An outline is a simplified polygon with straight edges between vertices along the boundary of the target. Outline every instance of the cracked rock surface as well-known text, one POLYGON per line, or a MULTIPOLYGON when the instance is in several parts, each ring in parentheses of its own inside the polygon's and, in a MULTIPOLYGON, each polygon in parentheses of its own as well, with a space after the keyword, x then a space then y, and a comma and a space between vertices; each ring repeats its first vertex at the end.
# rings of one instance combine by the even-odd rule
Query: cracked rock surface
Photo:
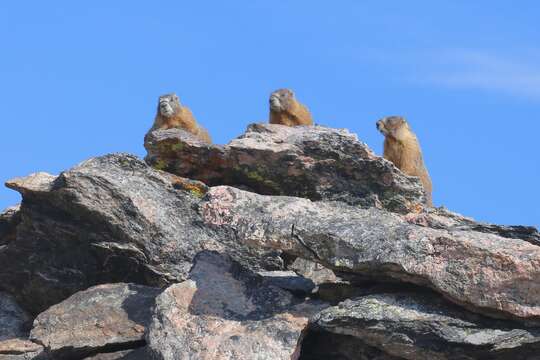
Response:
POLYGON ((419 179, 405 176, 389 162, 377 156, 349 131, 316 126, 291 128, 275 125, 256 124, 225 146, 203 144, 179 129, 152 132, 146 135, 147 162, 125 153, 95 157, 57 175, 37 173, 7 181, 7 186, 21 193, 23 203, 0 213, 0 360, 112 360, 173 359, 402 360, 406 359, 499 360, 539 360, 540 308, 540 235, 536 227, 484 224, 443 208, 427 208, 419 179))

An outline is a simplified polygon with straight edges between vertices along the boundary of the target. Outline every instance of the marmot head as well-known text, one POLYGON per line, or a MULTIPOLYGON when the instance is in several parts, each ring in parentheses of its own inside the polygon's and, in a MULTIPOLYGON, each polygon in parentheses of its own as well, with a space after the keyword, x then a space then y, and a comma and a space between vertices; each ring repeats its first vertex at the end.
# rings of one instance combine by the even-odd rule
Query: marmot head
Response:
POLYGON ((389 116, 383 118, 376 123, 377 129, 386 137, 390 137, 396 140, 401 140, 405 138, 410 132, 408 124, 405 118, 400 116, 389 116))
POLYGON ((171 117, 180 111, 181 105, 178 96, 174 93, 167 94, 159 96, 158 109, 158 113, 165 117, 171 117))
POLYGON ((289 89, 278 89, 271 94, 269 99, 270 105, 270 110, 277 112, 285 111, 291 108, 292 104, 295 101, 295 97, 293 91, 289 89))

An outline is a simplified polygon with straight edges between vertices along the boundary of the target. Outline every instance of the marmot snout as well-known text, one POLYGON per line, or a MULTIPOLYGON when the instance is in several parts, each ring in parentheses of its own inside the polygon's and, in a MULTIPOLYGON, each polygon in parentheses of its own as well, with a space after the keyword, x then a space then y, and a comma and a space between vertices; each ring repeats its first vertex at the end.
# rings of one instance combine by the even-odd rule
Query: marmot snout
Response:
POLYGON ((270 117, 269 122, 272 124, 278 124, 290 126, 307 125, 313 125, 312 117, 307 107, 297 101, 293 92, 289 89, 280 89, 275 91, 271 94, 269 99, 270 111, 270 117))
POLYGON ((190 109, 181 105, 178 96, 172 92, 171 94, 166 94, 159 97, 157 112, 152 130, 162 129, 179 128, 189 132, 196 136, 201 140, 208 143, 212 143, 210 137, 207 131, 197 123, 190 109))

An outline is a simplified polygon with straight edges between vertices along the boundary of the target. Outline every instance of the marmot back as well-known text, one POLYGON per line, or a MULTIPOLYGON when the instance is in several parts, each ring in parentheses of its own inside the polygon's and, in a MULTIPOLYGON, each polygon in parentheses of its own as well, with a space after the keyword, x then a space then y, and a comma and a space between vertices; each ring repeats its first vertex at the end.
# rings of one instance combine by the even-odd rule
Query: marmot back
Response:
POLYGON ((211 139, 208 133, 205 129, 198 125, 190 109, 180 104, 178 96, 173 93, 169 94, 166 94, 159 97, 157 112, 152 130, 176 128, 182 129, 193 134, 204 142, 211 143, 211 139))
POLYGON ((278 124, 290 126, 307 125, 313 125, 312 117, 307 107, 297 101, 292 91, 288 89, 280 89, 275 91, 271 94, 269 99, 270 107, 270 115, 269 122, 272 124, 278 124))
POLYGON ((392 162, 398 168, 407 175, 419 177, 425 190, 427 199, 427 204, 432 207, 432 183, 429 175, 424 163, 420 146, 416 135, 411 131, 405 118, 398 116, 390 116, 377 121, 377 129, 385 136, 384 147, 384 158, 392 162))

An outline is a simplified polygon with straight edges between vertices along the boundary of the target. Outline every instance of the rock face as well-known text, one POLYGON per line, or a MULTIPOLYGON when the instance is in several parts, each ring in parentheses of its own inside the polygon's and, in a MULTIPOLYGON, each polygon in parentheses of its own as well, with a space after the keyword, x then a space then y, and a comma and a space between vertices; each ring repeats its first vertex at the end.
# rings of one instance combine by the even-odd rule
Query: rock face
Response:
POLYGON ((299 358, 302 333, 310 316, 323 308, 324 304, 309 301, 305 302, 294 298, 291 294, 265 282, 263 278, 247 271, 227 258, 215 253, 201 253, 197 258, 189 280, 171 287, 158 297, 154 318, 148 337, 149 346, 157 359, 172 360, 178 359, 231 360, 249 359, 266 360, 295 360, 299 358))
POLYGON ((15 338, 26 336, 29 330, 30 324, 30 316, 23 310, 19 306, 12 297, 5 293, 0 292, 0 341, 15 338))
POLYGON ((151 131, 145 138, 145 146, 148 152, 146 159, 151 165, 185 177, 200 180, 209 185, 229 185, 244 188, 261 194, 298 196, 314 200, 337 200, 356 205, 381 207, 393 211, 408 212, 425 204, 425 194, 418 179, 404 175, 391 163, 376 155, 354 135, 345 130, 339 130, 318 126, 300 127, 266 124, 254 124, 249 126, 245 134, 225 146, 205 145, 186 132, 178 129, 151 131))
POLYGON ((213 187, 207 194, 209 201, 204 206, 203 214, 207 224, 230 231, 238 241, 254 246, 277 249, 322 263, 328 268, 381 279, 385 277, 430 287, 455 302, 489 315, 538 320, 540 313, 540 247, 519 239, 512 239, 475 231, 454 229, 438 229, 412 224, 405 217, 374 208, 362 209, 342 203, 316 202, 300 198, 263 196, 230 187, 213 187))
POLYGON ((518 359, 522 356, 540 354, 540 331, 536 329, 528 329, 514 323, 507 323, 472 314, 447 303, 433 294, 425 293, 395 293, 371 295, 343 302, 338 306, 326 309, 312 319, 314 329, 323 330, 337 334, 353 336, 361 342, 383 350, 390 354, 407 359, 415 360, 460 359, 518 359))
POLYGON ((127 282, 153 286, 165 286, 185 279, 195 255, 206 248, 227 251, 255 268, 275 270, 281 268, 281 259, 273 252, 265 252, 238 247, 235 243, 224 245, 213 231, 203 227, 196 209, 206 188, 203 184, 155 170, 133 156, 122 154, 116 154, 91 159, 58 176, 41 173, 9 181, 7 186, 20 192, 24 199, 20 210, 22 219, 17 226, 17 238, 0 250, 0 288, 14 294, 23 306, 36 314, 61 301, 78 291, 100 283, 127 282))
POLYGON ((49 354, 56 359, 66 359, 81 358, 87 355, 113 349, 128 349, 144 345, 144 331, 151 321, 152 310, 154 306, 155 298, 161 291, 150 287, 126 284, 108 284, 94 287, 74 295, 59 304, 53 306, 35 319, 33 328, 30 335, 30 339, 45 346, 49 354))
POLYGON ((202 144, 180 129, 150 132, 146 138, 148 164, 128 154, 112 154, 91 159, 57 176, 39 173, 9 181, 6 185, 22 194, 22 205, 0 213, 0 360, 76 360, 208 359, 367 360, 439 359, 458 360, 536 360, 540 358, 540 233, 533 227, 484 224, 442 208, 426 208, 423 190, 418 179, 406 176, 370 150, 349 132, 316 126, 290 128, 277 125, 250 125, 246 134, 222 147, 202 144), (31 329, 32 316, 37 316, 31 329))

